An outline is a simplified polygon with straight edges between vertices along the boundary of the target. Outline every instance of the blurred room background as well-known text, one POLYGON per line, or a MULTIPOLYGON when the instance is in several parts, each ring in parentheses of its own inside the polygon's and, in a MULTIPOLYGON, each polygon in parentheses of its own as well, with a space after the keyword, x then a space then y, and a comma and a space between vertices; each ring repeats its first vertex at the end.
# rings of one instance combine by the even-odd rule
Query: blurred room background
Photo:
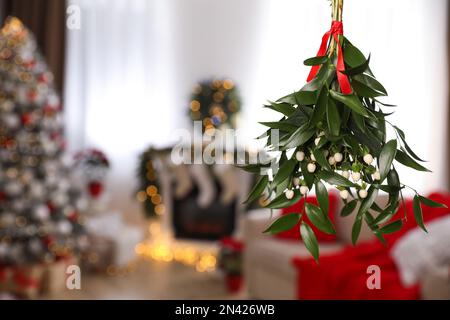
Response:
MULTIPOLYGON (((302 88, 309 71, 302 61, 316 54, 322 36, 330 24, 330 3, 325 0, 67 0, 0 0, 0 20, 3 24, 8 16, 16 16, 33 34, 53 76, 56 91, 61 97, 66 148, 65 156, 75 172, 75 181, 84 188, 83 223, 90 232, 91 250, 84 250, 82 290, 68 290, 60 285, 40 295, 13 291, 11 297, 104 299, 115 298, 123 299, 298 298, 297 269, 290 261, 297 256, 306 255, 300 244, 284 239, 254 241, 269 223, 270 218, 258 202, 251 207, 241 205, 252 183, 252 176, 229 167, 208 169, 178 168, 167 160, 171 149, 178 141, 178 129, 191 130, 198 86, 203 80, 224 88, 225 94, 237 92, 240 112, 233 116, 233 125, 238 129, 242 143, 251 151, 260 148, 254 138, 265 132, 260 121, 273 121, 275 112, 261 107, 265 102, 302 88), (280 261, 280 266, 264 266, 264 257, 280 261), (224 200, 224 192, 230 193, 229 200, 224 200), (276 256, 279 251, 285 252, 283 257, 276 256)), ((405 184, 412 185, 423 194, 438 192, 448 197, 450 186, 449 156, 448 49, 448 0, 404 0, 390 1, 346 0, 344 12, 345 35, 367 55, 371 54, 371 67, 389 92, 388 102, 399 106, 391 119, 403 129, 417 152, 430 162, 426 164, 434 172, 428 175, 400 167, 399 173, 405 184)), ((421 297, 450 298, 450 281, 447 275, 430 273, 421 284, 421 297), (448 284, 437 293, 426 288, 435 286, 433 281, 448 284)), ((336 250, 347 243, 332 244, 329 250, 336 250)), ((58 278, 58 268, 52 277, 58 278)))

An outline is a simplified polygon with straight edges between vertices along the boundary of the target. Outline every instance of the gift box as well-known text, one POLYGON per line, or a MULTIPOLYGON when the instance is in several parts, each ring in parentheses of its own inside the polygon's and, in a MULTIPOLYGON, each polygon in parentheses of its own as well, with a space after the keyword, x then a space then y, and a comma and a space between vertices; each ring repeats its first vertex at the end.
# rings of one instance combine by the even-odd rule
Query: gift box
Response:
POLYGON ((82 254, 82 269, 86 271, 97 272, 104 272, 110 265, 114 264, 115 257, 116 253, 116 245, 115 241, 108 237, 100 236, 91 234, 89 237, 89 246, 82 254))
POLYGON ((13 294, 21 298, 28 299, 34 299, 38 298, 42 291, 42 283, 45 267, 43 264, 35 264, 37 265, 23 266, 8 266, 0 268, 0 291, 6 293, 13 294))
POLYGON ((47 295, 52 295, 57 294, 67 289, 66 284, 67 276, 68 276, 66 272, 68 267, 71 265, 78 265, 78 259, 73 256, 61 258, 54 262, 46 265, 42 283, 42 292, 47 295))

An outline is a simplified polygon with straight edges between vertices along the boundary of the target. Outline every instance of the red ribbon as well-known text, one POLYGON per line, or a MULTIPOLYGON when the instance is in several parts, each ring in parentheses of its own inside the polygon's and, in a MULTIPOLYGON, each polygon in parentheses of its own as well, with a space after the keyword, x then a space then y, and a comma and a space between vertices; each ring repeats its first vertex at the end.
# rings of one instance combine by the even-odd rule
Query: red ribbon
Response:
MULTIPOLYGON (((328 42, 331 36, 333 37, 337 45, 338 50, 337 55, 337 76, 340 87, 343 94, 352 94, 352 89, 348 77, 341 71, 345 71, 345 67, 342 48, 339 41, 339 35, 343 35, 343 23, 340 21, 333 21, 332 25, 330 30, 324 34, 320 48, 317 54, 318 57, 325 56, 327 52, 328 42)), ((306 82, 312 81, 315 77, 320 67, 319 65, 312 67, 306 82)))

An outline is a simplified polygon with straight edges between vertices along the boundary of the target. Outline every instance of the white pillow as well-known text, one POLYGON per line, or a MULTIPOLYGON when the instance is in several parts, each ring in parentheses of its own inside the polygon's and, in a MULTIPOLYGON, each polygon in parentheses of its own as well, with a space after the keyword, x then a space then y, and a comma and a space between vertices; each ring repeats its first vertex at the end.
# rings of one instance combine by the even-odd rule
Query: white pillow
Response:
POLYGON ((402 283, 406 286, 410 286, 416 284, 420 279, 422 274, 426 272, 440 270, 442 266, 447 266, 450 262, 450 216, 442 218, 432 221, 426 225, 428 233, 426 233, 417 227, 417 228, 409 232, 396 243, 392 249, 391 254, 400 273, 402 283))

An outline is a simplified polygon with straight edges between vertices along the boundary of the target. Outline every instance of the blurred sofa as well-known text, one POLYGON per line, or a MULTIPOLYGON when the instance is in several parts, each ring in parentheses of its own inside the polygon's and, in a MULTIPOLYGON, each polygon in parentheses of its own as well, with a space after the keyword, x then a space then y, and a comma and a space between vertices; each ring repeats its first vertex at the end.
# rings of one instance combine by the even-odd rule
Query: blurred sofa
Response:
MULTIPOLYGON (((302 276, 301 268, 296 267, 294 261, 311 261, 310 255, 298 237, 286 236, 277 236, 267 235, 262 232, 280 215, 282 210, 274 210, 272 216, 269 209, 258 209, 249 212, 245 220, 243 228, 243 235, 246 249, 244 253, 244 275, 249 297, 253 299, 299 299, 299 281, 302 276)), ((358 208, 351 215, 344 218, 339 215, 341 208, 341 201, 336 201, 337 205, 334 209, 330 206, 330 213, 333 209, 333 217, 336 228, 337 234, 335 239, 325 239, 321 242, 319 238, 321 261, 330 257, 332 262, 334 257, 351 247, 351 232, 355 214, 358 208)), ((417 293, 424 299, 450 299, 450 282, 448 269, 438 272, 424 273, 417 293)), ((366 224, 363 225, 358 244, 376 243, 373 234, 366 224)), ((376 201, 380 206, 386 203, 387 197, 381 197, 376 201)), ((309 273, 308 277, 312 277, 315 273, 309 273)), ((341 268, 337 264, 334 268, 341 268)), ((314 282, 309 281, 314 287, 314 282)), ((344 264, 348 263, 343 259, 344 264)), ((316 276, 320 276, 319 272, 316 276)))

